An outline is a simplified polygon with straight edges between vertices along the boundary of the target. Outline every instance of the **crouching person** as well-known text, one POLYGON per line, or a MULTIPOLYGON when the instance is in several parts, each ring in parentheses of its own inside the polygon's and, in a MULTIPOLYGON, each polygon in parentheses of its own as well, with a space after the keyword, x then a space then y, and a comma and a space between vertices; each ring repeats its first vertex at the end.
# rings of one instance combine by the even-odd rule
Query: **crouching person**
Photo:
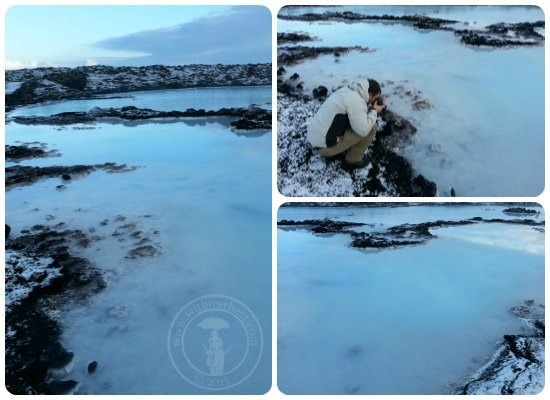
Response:
POLYGON ((329 96, 309 123, 307 131, 307 139, 320 155, 329 158, 345 154, 344 168, 349 169, 360 168, 368 165, 369 161, 365 155, 368 147, 375 137, 377 129, 377 115, 385 108, 386 104, 378 105, 376 101, 381 94, 381 88, 377 81, 369 79, 361 82, 354 83, 339 89, 329 96))

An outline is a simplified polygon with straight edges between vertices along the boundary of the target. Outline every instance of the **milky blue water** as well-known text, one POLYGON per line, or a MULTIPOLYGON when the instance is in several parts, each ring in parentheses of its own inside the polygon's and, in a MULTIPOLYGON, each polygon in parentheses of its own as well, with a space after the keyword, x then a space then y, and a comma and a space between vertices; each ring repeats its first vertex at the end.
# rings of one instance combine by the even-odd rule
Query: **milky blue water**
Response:
MULTIPOLYGON (((464 378, 482 366, 495 350, 503 335, 523 331, 520 322, 507 310, 528 298, 544 304, 544 234, 529 227, 506 224, 484 224, 430 230, 438 237, 424 245, 381 251, 361 251, 348 247, 350 239, 347 235, 317 236, 305 230, 278 230, 278 386, 284 393, 331 394, 359 393, 372 394, 434 394, 451 393, 464 378)), ((299 220, 329 216, 336 220, 374 223, 379 231, 396 224, 435 220, 440 217, 455 220, 477 216, 505 218, 501 206, 442 207, 442 206, 401 208, 322 208, 280 208, 278 218, 299 220)))
MULTIPOLYGON (((91 125, 93 129, 75 130, 72 126, 62 130, 49 126, 23 126, 12 124, 7 126, 6 143, 40 141, 62 152, 62 157, 23 161, 23 165, 68 165, 113 162, 140 167, 131 173, 111 174, 100 171, 66 183, 56 178, 8 190, 6 194, 6 219, 14 234, 36 224, 54 225, 65 221, 67 229, 95 229, 93 234, 105 237, 81 253, 104 271, 109 284, 108 289, 90 298, 90 304, 70 307, 61 316, 64 346, 76 353, 75 370, 66 378, 79 380, 83 393, 172 393, 206 393, 183 380, 172 365, 167 350, 167 337, 172 320, 184 305, 200 296, 218 294, 234 297, 250 308, 260 322, 265 344, 259 365, 247 380, 226 392, 231 393, 263 393, 270 387, 271 378, 271 135, 236 135, 227 125, 216 120, 203 120, 201 125, 148 123, 132 127, 102 123, 91 125), (133 241, 118 242, 111 234, 125 223, 134 223, 163 248, 160 257, 134 260, 125 259, 133 241), (126 306, 129 315, 120 320, 107 313, 117 305, 126 306), (92 359, 99 362, 98 372, 89 376, 85 368, 92 359), (127 218, 123 223, 114 221, 119 214, 127 218), (68 187, 64 190, 55 190, 62 183, 68 187), (110 222, 104 226, 99 223, 106 219, 110 222)), ((244 99, 233 99, 244 105, 251 94, 246 94, 244 99)), ((70 101, 64 111, 73 109, 70 101)))
POLYGON ((133 92, 107 95, 103 98, 64 101, 60 102, 51 102, 19 108, 13 111, 9 116, 51 115, 69 110, 86 112, 95 107, 108 108, 117 108, 127 106, 134 106, 140 108, 148 108, 161 111, 185 110, 189 108, 215 110, 222 108, 247 107, 253 104, 266 109, 271 109, 271 87, 238 87, 200 88, 169 90, 133 92))
MULTIPOLYGON (((323 56, 286 69, 289 75, 298 72, 307 92, 320 85, 333 88, 358 79, 373 78, 385 84, 383 91, 390 108, 409 119, 420 129, 404 152, 416 170, 437 183, 440 195, 450 195, 450 188, 454 187, 458 196, 536 196, 542 192, 544 185, 544 47, 492 49, 471 47, 460 44, 458 38, 449 32, 415 30, 410 25, 376 22, 371 23, 317 22, 312 23, 278 20, 278 32, 305 31, 322 40, 305 43, 309 46, 362 46, 377 50, 369 53, 352 52, 336 61, 334 56, 323 56), (401 93, 407 91, 418 92, 434 106, 431 110, 415 111, 410 100, 401 93), (393 93, 399 84, 405 88, 398 93, 393 93)), ((423 14, 460 20, 458 27, 480 27, 491 23, 544 20, 543 11, 536 7, 431 7, 423 10, 421 6, 409 8, 400 6, 384 7, 350 7, 350 10, 367 14, 423 14)), ((295 13, 312 12, 316 10, 296 8, 282 11, 295 13)))

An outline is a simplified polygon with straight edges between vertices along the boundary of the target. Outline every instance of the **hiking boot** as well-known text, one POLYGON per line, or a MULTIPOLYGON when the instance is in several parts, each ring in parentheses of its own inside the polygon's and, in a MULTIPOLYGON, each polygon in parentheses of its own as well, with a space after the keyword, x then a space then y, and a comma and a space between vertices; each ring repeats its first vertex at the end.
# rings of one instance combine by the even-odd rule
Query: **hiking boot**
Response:
POLYGON ((343 159, 345 155, 345 153, 341 153, 333 156, 324 156, 326 163, 329 163, 337 161, 343 159))
POLYGON ((355 169, 362 168, 366 166, 370 163, 370 159, 365 155, 364 154, 362 158, 359 162, 355 163, 351 163, 346 160, 344 160, 343 165, 343 169, 350 171, 355 169))

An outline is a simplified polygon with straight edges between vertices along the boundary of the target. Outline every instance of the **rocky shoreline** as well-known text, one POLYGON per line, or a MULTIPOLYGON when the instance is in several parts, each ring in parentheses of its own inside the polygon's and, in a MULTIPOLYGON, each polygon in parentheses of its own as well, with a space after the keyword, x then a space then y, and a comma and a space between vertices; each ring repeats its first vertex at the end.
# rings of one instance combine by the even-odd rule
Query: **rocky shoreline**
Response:
POLYGON ((58 166, 37 167, 29 166, 11 166, 5 168, 5 186, 7 191, 15 186, 28 185, 43 179, 54 178, 59 178, 61 183, 55 189, 62 190, 66 188, 66 184, 75 178, 79 178, 87 175, 94 171, 101 170, 111 173, 128 172, 135 170, 138 167, 132 167, 124 164, 109 163, 90 165, 58 166))
POLYGON ((67 125, 100 122, 105 119, 127 121, 145 121, 157 119, 171 119, 217 117, 227 117, 238 118, 229 124, 239 130, 271 130, 272 115, 271 111, 253 106, 246 108, 224 108, 217 110, 213 110, 195 109, 191 108, 184 111, 160 111, 144 108, 138 108, 134 106, 127 106, 119 108, 104 108, 96 107, 87 112, 65 112, 47 116, 17 116, 9 118, 8 121, 12 121, 19 124, 28 125, 55 125, 62 126, 67 125))
POLYGON ((301 46, 279 46, 278 48, 277 57, 278 65, 283 65, 290 66, 298 64, 306 60, 310 60, 315 59, 323 55, 333 55, 335 58, 335 62, 339 62, 339 57, 347 54, 353 51, 364 53, 374 52, 376 50, 367 47, 357 46, 346 47, 342 46, 330 47, 314 47, 299 45, 301 46))
MULTIPOLYGON (((75 354, 62 346, 61 339, 63 328, 59 320, 66 308, 74 304, 81 304, 108 286, 108 280, 104 270, 86 258, 86 252, 109 238, 118 242, 126 251, 125 259, 136 263, 139 259, 159 256, 163 249, 156 237, 160 232, 143 229, 138 222, 132 222, 122 215, 100 221, 94 226, 83 229, 69 228, 65 222, 52 215, 46 215, 46 223, 27 227, 6 225, 5 229, 6 345, 6 387, 11 394, 73 394, 79 391, 79 382, 65 378, 75 366, 75 354)), ((62 183, 55 188, 63 191, 72 180, 101 169, 110 172, 130 172, 136 168, 112 163, 94 165, 56 166, 38 167, 17 165, 6 168, 5 181, 7 190, 20 185, 29 185, 46 178, 59 178, 62 183)), ((7 160, 16 162, 26 159, 40 158, 61 155, 55 150, 47 150, 47 144, 35 142, 5 147, 7 160)), ((94 373, 99 362, 90 360, 89 373, 94 373)))
POLYGON ((60 338, 62 330, 55 316, 64 301, 82 301, 93 294, 102 291, 107 285, 100 271, 86 259, 76 255, 73 249, 81 249, 89 246, 93 239, 82 231, 68 230, 54 230, 44 227, 35 227, 30 233, 6 239, 6 388, 13 394, 63 394, 74 393, 78 388, 78 383, 74 381, 63 381, 59 379, 72 368, 74 354, 63 347, 60 342, 60 338))
MULTIPOLYGON (((278 61, 279 67, 277 72, 278 122, 278 189, 284 196, 345 196, 364 197, 379 196, 432 197, 438 195, 438 189, 435 183, 423 176, 415 173, 410 162, 402 155, 404 147, 412 140, 417 128, 409 121, 391 110, 385 110, 378 118, 378 134, 366 153, 371 162, 367 167, 356 170, 348 171, 344 167, 342 156, 326 160, 317 153, 306 140, 307 122, 315 113, 330 93, 326 86, 320 86, 314 89, 311 94, 305 92, 303 83, 297 72, 289 76, 285 68, 323 55, 333 55, 338 63, 339 57, 352 51, 371 52, 375 50, 362 47, 327 47, 281 46, 280 43, 300 42, 312 39, 307 33, 295 32, 280 33, 278 37, 282 39, 278 46, 278 61)), ((432 108, 431 103, 418 92, 407 91, 403 84, 387 83, 394 87, 394 95, 410 98, 413 110, 419 111, 432 108)), ((450 195, 457 195, 451 187, 450 195)), ((312 18, 318 18, 313 14, 307 14, 312 18)))
POLYGON ((465 26, 470 25, 460 23, 460 21, 429 17, 421 15, 404 15, 400 16, 390 15, 367 15, 348 11, 344 12, 335 12, 327 11, 323 13, 307 13, 296 15, 289 15, 279 14, 278 18, 283 20, 313 22, 329 22, 334 21, 350 23, 389 22, 396 22, 406 24, 421 30, 428 30, 449 31, 459 38, 462 44, 478 47, 482 46, 489 47, 534 46, 543 46, 545 37, 535 30, 546 26, 544 21, 514 23, 502 23, 492 24, 480 29, 459 28, 454 26, 458 24, 465 26))
POLYGON ((440 220, 414 224, 403 224, 390 227, 380 231, 362 232, 358 229, 349 229, 364 226, 375 227, 371 224, 342 221, 334 221, 330 219, 318 220, 305 220, 301 221, 287 220, 278 221, 278 228, 284 230, 305 229, 314 234, 328 235, 341 234, 348 235, 350 239, 349 246, 356 249, 383 250, 424 244, 433 239, 438 238, 436 234, 430 232, 430 229, 469 225, 483 223, 495 223, 530 226, 537 230, 544 230, 545 222, 528 219, 510 219, 473 217, 465 220, 452 221, 440 220))
MULTIPOLYGON (((278 85, 278 189, 284 196, 437 196, 437 188, 435 183, 421 175, 416 175, 410 162, 400 154, 400 147, 404 146, 416 131, 414 125, 390 110, 386 111, 379 119, 379 128, 377 136, 369 148, 367 154, 371 161, 368 167, 348 172, 342 168, 343 159, 326 160, 316 153, 306 139, 307 120, 313 116, 322 103, 324 96, 318 94, 315 99, 304 93, 297 83, 298 79, 293 81, 280 78, 278 85)), ((328 93, 327 88, 316 88, 317 92, 328 93)))
POLYGON ((470 377, 463 386, 458 389, 456 394, 472 395, 481 394, 492 394, 509 395, 528 394, 532 395, 540 393, 544 387, 545 314, 544 304, 536 304, 534 300, 525 300, 521 305, 511 308, 510 312, 522 321, 525 327, 526 333, 505 335, 497 350, 488 363, 470 377))
POLYGON ((61 155, 55 150, 47 150, 47 144, 38 142, 34 142, 32 143, 26 143, 19 145, 5 145, 5 161, 12 162, 18 162, 29 159, 47 157, 58 157, 61 155))

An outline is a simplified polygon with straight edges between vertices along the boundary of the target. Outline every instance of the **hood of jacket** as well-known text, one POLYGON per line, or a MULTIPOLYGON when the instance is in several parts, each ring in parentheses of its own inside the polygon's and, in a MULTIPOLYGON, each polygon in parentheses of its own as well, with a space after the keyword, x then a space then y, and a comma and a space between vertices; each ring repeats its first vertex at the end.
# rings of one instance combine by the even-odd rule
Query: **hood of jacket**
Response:
POLYGON ((369 90, 369 81, 366 79, 360 81, 354 82, 348 85, 348 87, 352 90, 356 92, 363 98, 366 103, 368 103, 369 97, 368 88, 369 90))

